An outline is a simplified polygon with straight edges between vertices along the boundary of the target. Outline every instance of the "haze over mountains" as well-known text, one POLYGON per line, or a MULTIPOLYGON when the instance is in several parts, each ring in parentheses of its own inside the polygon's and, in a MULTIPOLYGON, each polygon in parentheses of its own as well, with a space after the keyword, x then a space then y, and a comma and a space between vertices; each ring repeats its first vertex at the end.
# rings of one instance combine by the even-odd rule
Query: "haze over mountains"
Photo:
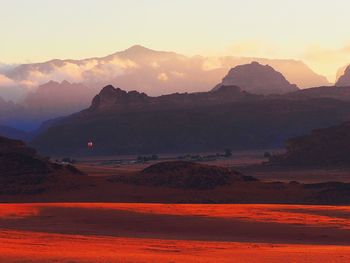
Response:
MULTIPOLYGON (((198 56, 188 57, 172 52, 155 51, 141 46, 134 46, 124 51, 118 52, 105 57, 76 60, 54 60, 42 63, 18 65, 1 65, 0 70, 0 96, 19 99, 17 103, 8 102, 0 97, 0 124, 26 130, 34 130, 44 121, 71 114, 88 107, 93 97, 100 92, 101 87, 111 84, 127 91, 136 90, 151 96, 181 92, 198 92, 209 91, 223 79, 223 83, 219 84, 240 86, 244 90, 256 94, 283 94, 297 90, 297 86, 302 89, 314 86, 324 86, 329 84, 325 78, 315 73, 301 61, 240 57, 206 57, 198 56)), ((339 97, 341 92, 336 94, 332 91, 334 97, 339 97)))
MULTIPOLYGON (((5 116, 0 117, 0 123, 22 129, 31 130, 37 128, 42 121, 70 114, 88 107, 93 96, 98 93, 103 86, 111 84, 122 87, 127 91, 136 90, 155 96, 177 92, 190 92, 207 91, 213 88, 227 73, 234 66, 257 61, 263 64, 268 64, 281 73, 292 83, 295 83, 302 88, 329 84, 326 79, 310 70, 303 62, 292 60, 275 60, 258 58, 226 57, 204 57, 200 56, 188 57, 172 52, 155 51, 141 46, 134 46, 126 50, 101 58, 92 58, 80 60, 54 60, 42 63, 18 65, 2 66, 0 70, 0 96, 9 99, 17 99, 17 104, 12 104, 3 111, 10 112, 5 116)), ((0 102, 4 108, 5 102, 0 102)))
POLYGON ((289 82, 294 83, 302 88, 325 85, 329 84, 326 78, 317 74, 300 61, 284 59, 271 59, 227 56, 223 57, 208 57, 198 56, 188 57, 172 52, 155 51, 141 46, 134 46, 126 50, 101 58, 91 58, 79 60, 61 60, 57 59, 42 63, 26 64, 1 70, 0 86, 1 90, 7 87, 18 87, 23 88, 15 94, 9 95, 4 99, 17 97, 18 98, 24 97, 26 92, 36 90, 38 86, 51 81, 61 82, 66 80, 72 83, 83 83, 92 88, 98 89, 102 86, 109 84, 121 86, 128 90, 136 90, 145 92, 150 95, 159 95, 177 92, 184 92, 207 91, 220 81, 229 69, 235 66, 256 61, 262 64, 268 64, 284 75, 289 82))

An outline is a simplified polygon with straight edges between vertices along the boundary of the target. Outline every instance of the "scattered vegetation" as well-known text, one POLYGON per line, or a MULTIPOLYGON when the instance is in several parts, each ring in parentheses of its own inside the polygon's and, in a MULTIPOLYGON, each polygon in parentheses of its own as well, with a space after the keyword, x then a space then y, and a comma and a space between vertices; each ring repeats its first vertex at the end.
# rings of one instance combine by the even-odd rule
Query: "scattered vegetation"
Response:
POLYGON ((63 163, 74 164, 77 162, 76 160, 69 157, 65 157, 61 159, 62 164, 63 163))
POLYGON ((146 156, 138 156, 137 158, 137 162, 141 162, 141 163, 154 160, 158 160, 159 159, 158 155, 152 154, 154 155, 146 156))
POLYGON ((232 152, 230 149, 226 149, 225 148, 224 153, 219 153, 208 155, 193 155, 189 154, 181 156, 179 156, 176 158, 180 160, 195 161, 211 161, 216 160, 222 158, 228 158, 232 156, 232 152))

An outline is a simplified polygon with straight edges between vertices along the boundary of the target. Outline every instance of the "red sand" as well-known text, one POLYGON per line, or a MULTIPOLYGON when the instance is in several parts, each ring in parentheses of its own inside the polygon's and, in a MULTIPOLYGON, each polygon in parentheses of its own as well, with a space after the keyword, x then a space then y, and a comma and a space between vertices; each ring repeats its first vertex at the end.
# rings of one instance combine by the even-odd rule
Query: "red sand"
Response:
POLYGON ((64 203, 60 204, 0 204, 0 262, 163 262, 350 262, 350 207, 332 206, 268 205, 189 205, 94 203, 64 203))

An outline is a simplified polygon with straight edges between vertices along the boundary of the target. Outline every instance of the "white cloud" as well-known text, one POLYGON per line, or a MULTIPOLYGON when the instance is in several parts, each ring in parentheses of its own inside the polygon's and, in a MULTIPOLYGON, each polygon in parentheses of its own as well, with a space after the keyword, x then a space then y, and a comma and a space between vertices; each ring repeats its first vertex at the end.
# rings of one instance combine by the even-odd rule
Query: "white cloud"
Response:
POLYGON ((158 80, 162 82, 166 82, 170 79, 169 78, 167 74, 163 72, 164 73, 159 73, 157 77, 158 80))
POLYGON ((2 74, 0 74, 0 87, 7 86, 5 87, 14 86, 16 85, 16 82, 2 74))
POLYGON ((182 78, 185 77, 186 74, 183 72, 173 71, 169 72, 174 76, 178 78, 182 78))
MULTIPOLYGON (((136 63, 128 59, 123 59, 116 57, 109 60, 103 60, 91 59, 78 62, 71 62, 67 61, 62 64, 49 63, 44 70, 38 65, 34 66, 26 71, 25 77, 19 78, 21 77, 16 77, 16 81, 6 78, 8 79, 3 78, 2 82, 7 81, 7 84, 11 83, 14 85, 18 85, 23 86, 30 90, 36 89, 40 85, 46 83, 51 80, 59 82, 65 80, 76 83, 81 82, 96 82, 104 80, 104 81, 115 78, 115 77, 126 73, 129 69, 133 69, 139 67, 136 63)), ((21 74, 17 75, 21 76, 21 74)))

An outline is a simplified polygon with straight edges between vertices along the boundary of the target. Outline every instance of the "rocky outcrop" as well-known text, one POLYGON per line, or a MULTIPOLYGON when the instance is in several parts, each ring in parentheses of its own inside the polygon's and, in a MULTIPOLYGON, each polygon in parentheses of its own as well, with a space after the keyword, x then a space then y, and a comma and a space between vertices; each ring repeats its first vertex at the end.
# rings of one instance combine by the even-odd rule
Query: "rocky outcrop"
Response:
POLYGON ((215 166, 183 161, 176 161, 172 162, 162 162, 150 166, 133 176, 121 177, 114 177, 112 181, 119 182, 131 183, 139 185, 160 186, 176 188, 193 189, 212 189, 220 186, 233 184, 233 183, 238 181, 243 182, 257 181, 258 180, 250 176, 245 176, 233 169, 215 166))
POLYGON ((65 166, 51 162, 46 158, 39 156, 34 149, 27 146, 22 141, 10 139, 4 137, 0 137, 0 194, 19 194, 38 193, 46 190, 43 185, 55 181, 61 176, 68 175, 80 174, 82 173, 72 166, 65 166))
POLYGON ((279 155, 272 155, 270 162, 273 164, 289 165, 308 166, 350 166, 350 122, 328 128, 315 130, 309 135, 289 139, 286 144, 286 153, 279 155))
POLYGON ((257 62, 252 62, 252 63, 244 65, 237 66, 231 69, 227 75, 223 79, 221 84, 214 88, 214 90, 221 86, 228 86, 233 85, 238 86, 249 93, 266 95, 271 94, 283 94, 294 91, 298 90, 297 86, 289 83, 282 74, 274 69, 268 65, 262 65, 257 62))
POLYGON ((97 110, 102 111, 110 109, 117 109, 117 108, 121 109, 136 108, 144 106, 148 102, 150 98, 144 93, 140 93, 136 91, 131 91, 127 92, 119 88, 115 88, 111 85, 107 85, 109 86, 104 87, 98 95, 94 97, 90 108, 93 110, 97 110))

